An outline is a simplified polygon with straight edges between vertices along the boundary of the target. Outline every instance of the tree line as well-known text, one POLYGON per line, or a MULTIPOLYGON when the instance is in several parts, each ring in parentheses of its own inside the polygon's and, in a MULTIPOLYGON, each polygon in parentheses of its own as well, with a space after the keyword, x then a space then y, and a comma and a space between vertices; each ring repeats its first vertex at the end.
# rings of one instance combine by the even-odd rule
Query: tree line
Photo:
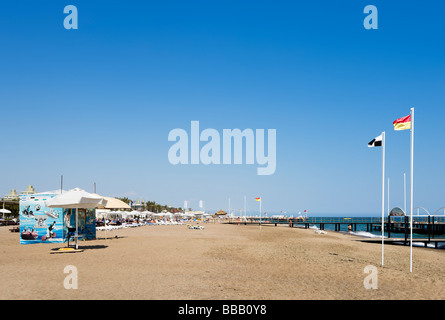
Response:
MULTIPOLYGON (((182 208, 178 208, 166 205, 162 205, 153 201, 148 201, 140 204, 144 207, 141 208, 145 211, 145 210, 157 213, 159 212, 166 211, 172 213, 182 212, 182 208)), ((131 206, 137 202, 126 197, 116 197, 116 199, 118 199, 130 205, 131 206)))

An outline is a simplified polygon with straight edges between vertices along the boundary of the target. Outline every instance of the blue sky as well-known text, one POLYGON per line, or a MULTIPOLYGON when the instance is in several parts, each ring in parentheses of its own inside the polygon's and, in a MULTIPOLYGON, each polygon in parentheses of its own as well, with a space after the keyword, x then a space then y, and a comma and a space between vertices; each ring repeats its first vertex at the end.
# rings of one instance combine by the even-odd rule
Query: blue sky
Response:
POLYGON ((230 197, 232 209, 242 209, 244 196, 248 199, 247 209, 258 210, 257 196, 263 197, 263 210, 271 213, 307 211, 313 214, 379 215, 381 208, 381 149, 369 149, 366 144, 383 131, 387 132, 387 175, 390 179, 390 206, 403 206, 403 172, 409 177, 409 131, 394 132, 392 121, 409 114, 410 107, 415 107, 415 205, 434 211, 445 204, 444 134, 445 102, 445 26, 442 21, 445 5, 436 1, 314 1, 298 3, 294 1, 119 1, 103 2, 17 1, 3 4, 0 10, 0 96, 2 143, 0 194, 7 194, 13 188, 22 191, 30 183, 39 191, 57 189, 63 173, 65 189, 79 187, 91 192, 96 181, 98 193, 108 196, 125 196, 181 206, 188 199, 196 210, 201 199, 209 210, 227 209, 230 197), (170 165, 166 154, 173 143, 166 140, 171 129, 182 128, 189 132, 192 120, 199 120, 201 128, 228 129, 277 129, 277 169, 273 176, 257 176, 256 165, 170 165), (79 30, 65 30, 63 7, 70 4, 78 8, 79 30), (363 28, 364 7, 369 4, 378 7, 378 31, 363 28))

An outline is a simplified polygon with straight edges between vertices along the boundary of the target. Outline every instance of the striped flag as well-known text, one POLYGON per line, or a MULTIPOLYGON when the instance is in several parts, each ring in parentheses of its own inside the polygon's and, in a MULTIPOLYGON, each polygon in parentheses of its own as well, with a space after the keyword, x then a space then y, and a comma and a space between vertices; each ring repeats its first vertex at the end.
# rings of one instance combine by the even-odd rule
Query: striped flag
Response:
POLYGON ((407 115, 409 116, 403 117, 398 119, 393 122, 394 128, 394 130, 398 131, 402 130, 406 130, 411 129, 411 115, 407 115))
POLYGON ((254 200, 257 201, 261 201, 261 197, 258 197, 254 200))
POLYGON ((375 147, 382 146, 382 142, 383 138, 382 137, 382 133, 381 135, 375 138, 371 141, 368 143, 368 147, 375 147))

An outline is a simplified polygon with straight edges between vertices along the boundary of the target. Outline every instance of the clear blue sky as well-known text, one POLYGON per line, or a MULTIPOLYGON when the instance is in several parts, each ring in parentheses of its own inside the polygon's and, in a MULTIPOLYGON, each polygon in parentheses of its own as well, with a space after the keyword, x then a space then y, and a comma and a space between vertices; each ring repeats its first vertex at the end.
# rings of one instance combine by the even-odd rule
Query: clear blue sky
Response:
POLYGON ((410 107, 415 107, 415 205, 434 211, 445 204, 444 136, 445 102, 445 43, 444 4, 438 1, 226 1, 45 1, 17 1, 5 3, 0 7, 0 95, 1 121, 0 194, 7 194, 13 188, 22 191, 30 183, 39 191, 58 189, 62 173, 65 189, 77 187, 93 192, 93 183, 97 182, 97 192, 107 196, 125 196, 181 206, 190 198, 196 210, 201 199, 209 210, 227 209, 230 197, 233 210, 243 208, 243 197, 247 196, 249 209, 258 210, 257 196, 263 197, 263 211, 295 213, 305 209, 314 214, 378 215, 381 209, 381 148, 367 148, 367 143, 383 131, 387 131, 387 172, 390 179, 390 205, 403 207, 403 172, 409 177, 409 131, 393 132, 392 121, 409 114, 410 107), (166 155, 172 143, 166 139, 173 128, 190 129, 191 120, 199 120, 201 129, 277 129, 277 169, 273 176, 257 176, 256 165, 193 165, 172 166, 166 155), (63 8, 70 3, 78 8, 79 30, 65 30, 63 8), (363 8, 369 4, 378 7, 378 30, 365 30, 363 8))

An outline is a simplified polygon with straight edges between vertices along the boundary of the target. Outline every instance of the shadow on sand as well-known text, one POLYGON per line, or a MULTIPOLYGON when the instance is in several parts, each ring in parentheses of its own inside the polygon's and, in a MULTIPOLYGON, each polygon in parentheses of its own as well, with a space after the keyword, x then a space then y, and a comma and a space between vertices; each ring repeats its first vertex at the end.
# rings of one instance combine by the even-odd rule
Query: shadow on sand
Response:
POLYGON ((82 252, 86 250, 91 250, 104 249, 108 247, 109 246, 103 245, 79 245, 77 250, 73 246, 56 248, 52 248, 50 253, 71 253, 82 252))
POLYGON ((115 235, 117 236, 108 237, 104 238, 106 237, 96 237, 95 241, 96 240, 115 240, 124 238, 128 238, 125 236, 119 236, 115 235))

